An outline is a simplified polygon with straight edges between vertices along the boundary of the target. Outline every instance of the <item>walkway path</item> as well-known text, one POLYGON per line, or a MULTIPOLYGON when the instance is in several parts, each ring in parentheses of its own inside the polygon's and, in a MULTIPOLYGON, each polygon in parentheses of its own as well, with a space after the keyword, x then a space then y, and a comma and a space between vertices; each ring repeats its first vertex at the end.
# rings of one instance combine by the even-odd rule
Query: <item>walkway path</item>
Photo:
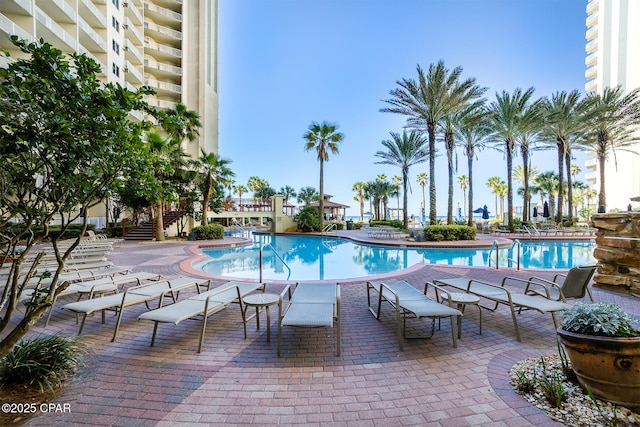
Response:
MULTIPOLYGON (((398 351, 393 314, 387 306, 379 322, 367 310, 365 285, 362 278, 342 283, 343 356, 335 357, 335 334, 325 329, 284 329, 282 358, 276 357, 276 339, 267 344, 264 327, 258 331, 250 323, 248 337, 245 341, 237 310, 228 309, 211 317, 202 353, 197 354, 198 328, 194 322, 186 321, 177 326, 161 325, 155 347, 150 347, 152 323, 135 320, 145 307, 134 307, 125 313, 117 342, 110 342, 116 316, 107 316, 107 324, 101 324, 98 316, 87 319, 82 337, 89 350, 88 365, 57 397, 56 402, 70 405, 71 412, 43 414, 29 421, 27 425, 99 425, 132 426, 217 425, 392 426, 456 426, 479 425, 506 426, 545 426, 558 425, 513 391, 508 372, 515 361, 557 353, 552 316, 531 312, 523 313, 519 319, 524 343, 517 342, 509 312, 504 308, 484 313, 483 334, 478 335, 478 312, 470 309, 464 317, 462 337, 456 350, 452 347, 449 327, 446 321, 430 340, 406 340, 404 352, 398 351)), ((126 242, 110 256, 116 265, 171 275, 181 274, 180 264, 193 256, 190 242, 149 243, 126 242)), ((398 276, 420 287, 425 280, 457 276, 472 277, 495 281, 506 275, 529 276, 524 272, 434 265, 422 267, 398 276)), ((53 334, 75 336, 78 329, 74 315, 58 308, 46 330, 40 322, 28 335, 53 334)), ((594 289, 596 299, 614 301, 637 316, 640 312, 640 300, 594 289)), ((409 323, 412 333, 425 333, 428 323, 414 320, 409 323)), ((283 284, 269 285, 270 291, 279 292, 283 284)))

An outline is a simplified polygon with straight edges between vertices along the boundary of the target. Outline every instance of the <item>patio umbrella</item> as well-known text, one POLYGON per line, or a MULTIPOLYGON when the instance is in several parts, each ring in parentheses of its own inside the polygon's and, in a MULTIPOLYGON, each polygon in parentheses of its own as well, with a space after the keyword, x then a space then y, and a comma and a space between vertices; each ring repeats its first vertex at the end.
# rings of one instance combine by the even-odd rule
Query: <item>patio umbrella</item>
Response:
POLYGON ((536 205, 534 208, 533 206, 533 217, 537 217, 538 215, 538 209, 536 205))
POLYGON ((482 218, 486 220, 487 219, 489 219, 489 212, 487 206, 488 205, 484 205, 482 213, 482 218))
POLYGON ((543 207, 543 215, 541 215, 545 218, 547 218, 550 216, 548 203, 549 202, 545 201, 543 207))
POLYGON ((475 210, 473 210, 473 213, 476 213, 480 214, 485 210, 482 208, 478 208, 475 210))

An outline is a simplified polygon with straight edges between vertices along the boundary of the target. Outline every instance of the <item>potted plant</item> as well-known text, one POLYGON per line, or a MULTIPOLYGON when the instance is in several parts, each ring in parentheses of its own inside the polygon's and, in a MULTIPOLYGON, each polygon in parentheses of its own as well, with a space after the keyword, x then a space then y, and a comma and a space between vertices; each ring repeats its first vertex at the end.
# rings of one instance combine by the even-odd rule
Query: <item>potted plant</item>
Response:
POLYGON ((635 410, 640 408, 640 333, 633 325, 634 319, 616 304, 604 302, 590 303, 578 303, 563 312, 563 323, 557 330, 560 342, 564 345, 571 364, 580 384, 598 398, 635 410))

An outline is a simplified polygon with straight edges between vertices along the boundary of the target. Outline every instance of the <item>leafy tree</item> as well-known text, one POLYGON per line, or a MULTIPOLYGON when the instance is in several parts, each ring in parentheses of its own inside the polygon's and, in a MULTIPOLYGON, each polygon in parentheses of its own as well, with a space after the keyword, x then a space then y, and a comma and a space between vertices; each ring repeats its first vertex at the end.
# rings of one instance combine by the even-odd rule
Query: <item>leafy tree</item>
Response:
POLYGON ((612 155, 615 161, 617 151, 637 154, 633 149, 633 145, 637 143, 639 138, 634 126, 637 126, 640 120, 640 87, 626 94, 619 85, 615 88, 605 87, 602 94, 592 94, 587 97, 587 116, 589 133, 587 137, 590 148, 594 151, 599 164, 600 182, 600 188, 598 196, 598 206, 606 207, 605 166, 606 162, 612 155))
POLYGON ((242 195, 248 191, 247 187, 243 185, 235 185, 233 188, 233 192, 239 196, 239 200, 240 210, 244 210, 242 203, 242 195))
POLYGON ((423 217, 421 220, 425 220, 424 219, 424 211, 426 208, 425 187, 429 181, 429 176, 425 173, 419 173, 416 178, 416 182, 421 186, 422 192, 422 209, 421 214, 423 217))
POLYGON ((483 106, 476 104, 460 112, 456 121, 456 138, 464 151, 467 160, 468 182, 468 225, 473 226, 473 161, 476 157, 478 152, 484 149, 491 133, 491 129, 487 126, 486 115, 486 110, 483 106))
POLYGON ((283 186, 285 187, 281 187, 280 192, 283 196, 284 205, 288 205, 289 199, 296 197, 297 195, 294 188, 290 186, 283 186))
POLYGON ((359 202, 360 210, 360 221, 364 221, 364 201, 366 200, 365 195, 365 183, 359 181, 353 185, 352 189, 357 195, 353 197, 355 201, 359 202))
POLYGON ((325 122, 320 123, 312 122, 307 131, 302 137, 306 140, 305 147, 306 151, 316 151, 320 167, 319 192, 319 201, 320 225, 322 230, 324 219, 324 162, 328 161, 329 157, 329 153, 335 154, 339 154, 339 144, 344 140, 344 135, 337 131, 338 125, 325 122))
POLYGON ((216 195, 219 199, 223 195, 215 190, 218 186, 226 184, 226 182, 232 182, 231 179, 235 175, 228 166, 232 161, 221 157, 215 153, 207 153, 201 147, 201 154, 195 163, 196 169, 202 181, 202 216, 201 225, 204 226, 208 224, 208 217, 207 213, 209 209, 209 201, 211 196, 216 195))
POLYGON ((29 43, 12 35, 11 39, 28 57, 16 60, 0 70, 0 156, 3 160, 0 175, 0 249, 15 256, 17 245, 24 245, 24 252, 13 264, 1 294, 0 329, 3 333, 0 343, 0 357, 5 356, 26 332, 51 306, 53 301, 68 285, 58 281, 66 260, 79 242, 87 227, 87 209, 100 202, 100 196, 110 189, 119 177, 127 177, 132 170, 151 172, 151 166, 141 134, 151 126, 148 121, 135 122, 129 121, 129 112, 134 110, 154 114, 142 97, 154 93, 146 86, 133 93, 117 84, 101 84, 97 77, 101 66, 85 55, 72 54, 69 59, 59 50, 44 42, 29 43), (46 285, 30 299, 24 312, 17 310, 27 282, 37 266, 37 260, 32 267, 22 263, 37 244, 49 237, 59 266, 52 274, 51 285, 46 285), (58 246, 59 235, 49 236, 49 225, 55 220, 60 223, 63 233, 74 221, 83 224, 80 235, 67 250, 58 246), (35 225, 42 227, 43 233, 32 232, 35 225))
POLYGON ((486 183, 487 187, 489 187, 492 191, 495 196, 495 213, 496 219, 498 216, 498 197, 500 193, 501 189, 505 184, 504 180, 499 177, 495 176, 489 178, 486 183))
POLYGON ((382 145, 388 150, 375 152, 375 156, 383 159, 376 164, 385 164, 400 167, 402 174, 403 200, 403 228, 408 229, 408 186, 409 170, 411 166, 426 162, 428 156, 426 139, 417 132, 412 132, 408 134, 405 130, 402 134, 390 132, 392 139, 382 141, 382 145))
POLYGON ((308 186, 300 189, 298 193, 297 203, 303 203, 306 205, 308 205, 319 200, 319 194, 317 190, 312 187, 308 186))
POLYGON ((247 187, 253 192, 253 196, 254 204, 257 204, 258 192, 260 189, 269 185, 267 181, 263 179, 256 176, 251 176, 248 180, 247 187))
POLYGON ((534 179, 534 184, 541 196, 541 205, 545 204, 544 203, 544 197, 547 196, 549 197, 549 203, 550 215, 554 215, 555 209, 555 198, 558 191, 559 185, 559 176, 552 171, 547 172, 541 173, 536 177, 534 179))
POLYGON ((321 229, 319 211, 314 207, 310 206, 306 206, 301 210, 296 219, 297 223, 297 228, 301 231, 305 232, 320 231, 321 229))
POLYGON ((469 183, 469 177, 465 175, 462 175, 458 177, 458 183, 463 192, 463 210, 466 215, 466 204, 467 200, 466 193, 469 183))
POLYGON ((504 91, 500 94, 496 94, 496 100, 491 103, 488 109, 489 125, 493 132, 493 137, 498 145, 502 145, 506 159, 507 169, 507 195, 508 225, 509 229, 513 230, 513 182, 512 178, 513 166, 513 157, 515 152, 517 140, 521 134, 525 126, 522 118, 529 104, 529 101, 533 95, 534 88, 532 87, 523 92, 521 88, 516 89, 513 94, 504 91))
POLYGON ((392 99, 384 100, 390 107, 382 108, 381 112, 390 112, 407 116, 409 125, 419 130, 427 130, 429 145, 430 206, 429 214, 431 225, 437 222, 435 173, 436 137, 436 129, 439 122, 446 117, 459 111, 464 108, 466 104, 482 94, 485 89, 478 89, 475 85, 475 79, 460 80, 462 72, 462 67, 457 67, 450 71, 441 60, 436 64, 431 64, 426 74, 420 66, 417 67, 418 80, 404 79, 395 83, 400 86, 390 92, 392 99))

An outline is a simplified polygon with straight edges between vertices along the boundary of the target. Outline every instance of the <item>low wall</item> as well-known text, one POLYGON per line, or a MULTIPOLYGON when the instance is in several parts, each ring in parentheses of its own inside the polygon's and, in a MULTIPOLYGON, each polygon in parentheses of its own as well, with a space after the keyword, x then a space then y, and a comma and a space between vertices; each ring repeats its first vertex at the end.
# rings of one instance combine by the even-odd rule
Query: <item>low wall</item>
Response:
POLYGON ((619 213, 597 214, 592 217, 591 225, 597 229, 596 236, 596 242, 597 246, 594 252, 594 256, 598 262, 598 268, 594 277, 595 287, 612 290, 624 293, 630 293, 640 298, 640 212, 621 212, 619 213))

